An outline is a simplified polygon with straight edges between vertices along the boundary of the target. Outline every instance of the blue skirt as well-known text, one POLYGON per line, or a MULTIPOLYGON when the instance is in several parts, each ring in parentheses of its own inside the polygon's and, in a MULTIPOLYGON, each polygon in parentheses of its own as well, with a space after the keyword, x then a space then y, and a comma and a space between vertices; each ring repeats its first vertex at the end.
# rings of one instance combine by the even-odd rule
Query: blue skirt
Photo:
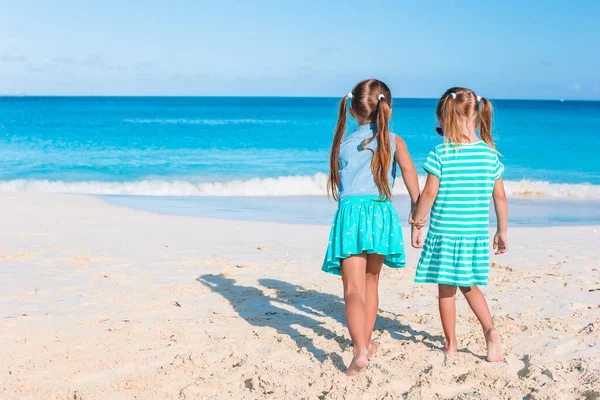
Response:
POLYGON ((350 196, 339 201, 338 209, 334 217, 331 229, 328 246, 322 270, 332 274, 341 275, 341 260, 350 256, 364 253, 371 254, 380 254, 386 256, 384 264, 392 268, 403 268, 406 264, 403 236, 401 227, 397 213, 391 201, 379 201, 379 196, 350 196))

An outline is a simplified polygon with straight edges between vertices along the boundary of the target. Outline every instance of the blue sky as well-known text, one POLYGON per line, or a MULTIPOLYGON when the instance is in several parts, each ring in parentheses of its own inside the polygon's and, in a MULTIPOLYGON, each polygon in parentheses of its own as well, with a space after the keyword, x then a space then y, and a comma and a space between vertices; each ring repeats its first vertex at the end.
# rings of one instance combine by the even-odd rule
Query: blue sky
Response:
POLYGON ((0 1, 0 94, 85 95, 175 95, 342 96, 361 78, 376 77, 390 84, 395 97, 437 97, 448 87, 458 85, 470 87, 491 98, 600 99, 600 1, 396 1, 384 2, 348 1, 124 1, 0 1))

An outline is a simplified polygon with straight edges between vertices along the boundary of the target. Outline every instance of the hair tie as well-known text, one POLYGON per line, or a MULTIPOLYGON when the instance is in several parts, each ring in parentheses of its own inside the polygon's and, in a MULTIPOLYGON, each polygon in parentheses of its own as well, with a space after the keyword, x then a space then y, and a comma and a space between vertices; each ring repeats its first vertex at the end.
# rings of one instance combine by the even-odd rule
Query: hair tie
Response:
POLYGON ((476 96, 477 102, 481 102, 482 98, 481 96, 477 96, 477 98, 476 96))
POLYGON ((456 93, 452 92, 450 94, 454 100, 455 98, 456 100, 456 93))
POLYGON ((352 91, 351 93, 350 91, 347 95, 348 98, 352 99, 353 97, 352 91))
POLYGON ((380 101, 386 97, 382 94, 379 94, 378 97, 378 101, 380 101))

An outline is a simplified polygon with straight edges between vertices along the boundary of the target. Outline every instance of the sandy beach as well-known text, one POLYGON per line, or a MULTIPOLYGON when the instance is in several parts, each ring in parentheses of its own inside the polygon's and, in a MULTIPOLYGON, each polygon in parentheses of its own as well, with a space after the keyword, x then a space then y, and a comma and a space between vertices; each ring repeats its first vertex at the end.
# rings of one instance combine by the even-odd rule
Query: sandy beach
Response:
POLYGON ((509 230, 510 250, 506 256, 493 257, 489 286, 484 289, 506 349, 506 362, 487 364, 481 329, 463 297, 458 299, 459 356, 447 358, 439 350, 444 339, 437 312, 436 286, 412 283, 419 252, 408 248, 408 267, 402 270, 384 269, 381 284, 381 312, 376 327, 380 350, 363 375, 351 380, 340 373, 351 358, 351 342, 344 326, 340 279, 319 271, 329 227, 229 221, 160 215, 111 206, 99 198, 71 195, 24 193, 1 193, 0 202, 0 399, 397 399, 600 399, 600 227, 520 228, 509 230))

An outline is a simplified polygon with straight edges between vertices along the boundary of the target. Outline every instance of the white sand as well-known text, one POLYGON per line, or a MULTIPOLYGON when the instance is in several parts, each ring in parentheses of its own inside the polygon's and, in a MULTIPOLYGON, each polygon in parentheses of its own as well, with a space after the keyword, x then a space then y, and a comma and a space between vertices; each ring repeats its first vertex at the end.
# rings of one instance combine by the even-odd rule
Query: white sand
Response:
POLYGON ((437 349, 442 345, 442 332, 437 313, 436 286, 412 283, 418 251, 408 251, 409 268, 384 271, 381 284, 381 314, 376 326, 381 350, 361 377, 349 380, 339 372, 351 359, 350 341, 344 325, 340 278, 319 272, 329 228, 163 216, 113 207, 96 198, 73 195, 0 194, 0 399, 250 399, 259 398, 292 399, 398 398, 527 399, 600 398, 600 227, 546 228, 511 229, 508 255, 493 258, 499 265, 492 267, 490 286, 484 290, 508 352, 504 363, 491 364, 484 362, 485 348, 481 330, 463 298, 459 298, 458 330, 461 353, 447 360, 437 349))

